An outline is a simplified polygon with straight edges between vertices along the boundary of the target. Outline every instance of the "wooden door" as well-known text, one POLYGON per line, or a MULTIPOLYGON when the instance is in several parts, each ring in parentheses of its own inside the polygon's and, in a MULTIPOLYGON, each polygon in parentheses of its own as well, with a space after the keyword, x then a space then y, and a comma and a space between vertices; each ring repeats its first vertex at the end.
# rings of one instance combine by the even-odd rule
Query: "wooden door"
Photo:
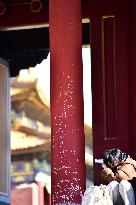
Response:
POLYGON ((91 29, 91 49, 92 57, 91 55, 92 63, 92 99, 93 121, 92 125, 93 129, 93 138, 94 158, 94 178, 95 184, 100 184, 100 164, 96 163, 95 159, 99 159, 103 158, 103 152, 107 149, 116 147, 124 151, 128 151, 129 144, 128 137, 128 87, 127 64, 127 57, 126 59, 127 46, 126 39, 127 41, 126 22, 126 9, 125 5, 117 4, 113 4, 113 7, 108 9, 108 4, 105 9, 104 5, 98 9, 97 5, 93 15, 90 15, 91 29))

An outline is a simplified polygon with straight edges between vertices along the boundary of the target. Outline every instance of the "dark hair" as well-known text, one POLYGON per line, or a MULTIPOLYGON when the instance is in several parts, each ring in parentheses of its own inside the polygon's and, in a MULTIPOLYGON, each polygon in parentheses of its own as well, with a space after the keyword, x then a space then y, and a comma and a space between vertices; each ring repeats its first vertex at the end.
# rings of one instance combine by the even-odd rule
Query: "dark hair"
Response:
POLYGON ((114 149, 107 150, 104 154, 105 158, 104 156, 104 162, 106 165, 110 165, 116 160, 118 164, 120 163, 127 158, 128 155, 120 150, 116 148, 112 148, 114 149))

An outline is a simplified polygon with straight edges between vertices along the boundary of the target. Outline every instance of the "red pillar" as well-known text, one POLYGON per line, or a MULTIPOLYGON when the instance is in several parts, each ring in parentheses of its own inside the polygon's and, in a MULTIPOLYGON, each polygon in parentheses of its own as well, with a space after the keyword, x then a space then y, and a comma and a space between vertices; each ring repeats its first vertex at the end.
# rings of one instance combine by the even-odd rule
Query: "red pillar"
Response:
POLYGON ((49 16, 50 34, 51 68, 51 118, 52 140, 52 193, 51 195, 52 205, 59 204, 77 204, 81 203, 81 195, 85 189, 85 183, 86 179, 85 174, 85 148, 83 106, 83 84, 82 53, 82 35, 81 12, 81 4, 80 0, 50 0, 49 4, 50 12, 49 16))

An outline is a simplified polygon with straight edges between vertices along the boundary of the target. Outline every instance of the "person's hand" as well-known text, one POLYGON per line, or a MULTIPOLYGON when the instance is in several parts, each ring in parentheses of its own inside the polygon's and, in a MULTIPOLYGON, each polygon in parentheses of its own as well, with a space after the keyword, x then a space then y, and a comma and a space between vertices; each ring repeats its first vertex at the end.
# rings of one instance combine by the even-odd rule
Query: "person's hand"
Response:
POLYGON ((103 163, 102 166, 103 169, 108 168, 106 165, 106 164, 103 163))
POLYGON ((110 172, 107 176, 108 181, 113 181, 115 177, 114 173, 112 172, 110 172))
POLYGON ((113 173, 111 169, 107 167, 105 167, 102 171, 101 173, 102 177, 106 178, 108 175, 113 173))

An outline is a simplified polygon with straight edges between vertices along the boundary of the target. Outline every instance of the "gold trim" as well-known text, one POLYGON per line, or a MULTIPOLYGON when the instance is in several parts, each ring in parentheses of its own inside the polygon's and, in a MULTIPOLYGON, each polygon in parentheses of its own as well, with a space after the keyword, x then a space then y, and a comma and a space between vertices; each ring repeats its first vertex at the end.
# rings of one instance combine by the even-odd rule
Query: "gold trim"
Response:
POLYGON ((105 139, 107 134, 106 131, 106 109, 105 94, 105 62, 104 47, 104 21, 102 17, 102 69, 103 83, 103 99, 104 113, 104 139, 105 139))
MULTIPOLYGON (((114 74, 114 85, 115 101, 115 117, 116 115, 116 79, 115 64, 115 15, 111 15, 109 16, 102 16, 102 67, 103 83, 103 97, 104 113, 104 139, 106 140, 110 140, 117 139, 117 137, 108 137, 107 135, 106 120, 106 99, 105 101, 106 97, 105 90, 106 89, 105 86, 105 53, 104 42, 105 44, 104 39, 104 19, 113 18, 113 64, 114 72, 113 70, 114 74)), ((116 121, 116 116, 115 119, 116 121)))
POLYGON ((30 3, 30 9, 33 13, 37 13, 41 11, 42 7, 42 2, 39 0, 32 0, 30 3), (36 1, 39 5, 38 9, 35 9, 34 10, 33 5, 36 1))
POLYGON ((82 48, 91 48, 90 44, 84 44, 86 45, 82 45, 82 48))
POLYGON ((83 18, 82 21, 82 23, 90 23, 90 19, 88 18, 83 18))
POLYGON ((47 23, 41 23, 37 24, 26 24, 18 25, 14 25, 0 26, 0 31, 5 31, 18 30, 27 29, 38 28, 42 28, 49 27, 49 24, 47 23))
POLYGON ((113 18, 115 18, 115 15, 111 15, 107 16, 102 16, 102 19, 113 18))
POLYGON ((0 16, 4 15, 6 8, 4 3, 2 2, 0 2, 0 7, 2 7, 2 11, 0 12, 0 16))
POLYGON ((18 171, 13 172, 15 171, 11 172, 11 175, 12 177, 15 176, 13 177, 18 176, 24 176, 33 175, 35 173, 31 170, 29 171, 22 171, 18 172, 20 171, 16 172, 18 171))
POLYGON ((22 2, 18 3, 14 3, 8 4, 6 5, 11 7, 14 6, 18 6, 22 5, 20 6, 24 5, 28 5, 30 3, 26 2, 22 2))

